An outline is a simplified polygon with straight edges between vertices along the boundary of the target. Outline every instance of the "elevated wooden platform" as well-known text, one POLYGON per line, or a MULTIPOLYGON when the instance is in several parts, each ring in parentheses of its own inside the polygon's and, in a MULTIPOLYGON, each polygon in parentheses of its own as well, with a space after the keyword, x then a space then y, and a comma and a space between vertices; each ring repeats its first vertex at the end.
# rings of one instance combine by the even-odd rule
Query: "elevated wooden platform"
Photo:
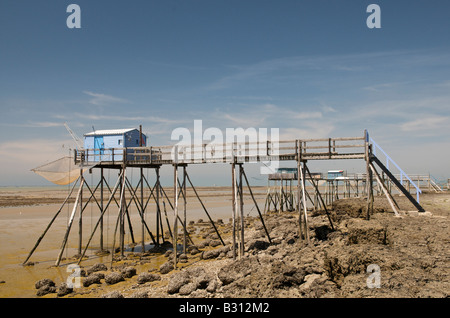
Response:
POLYGON ((75 150, 75 164, 90 164, 98 162, 97 166, 107 168, 119 168, 124 165, 128 167, 146 167, 151 168, 162 165, 185 164, 224 163, 237 163, 283 161, 295 161, 345 159, 366 159, 366 152, 367 144, 364 137, 348 137, 344 138, 302 139, 284 141, 252 142, 221 144, 197 144, 143 147, 75 150))

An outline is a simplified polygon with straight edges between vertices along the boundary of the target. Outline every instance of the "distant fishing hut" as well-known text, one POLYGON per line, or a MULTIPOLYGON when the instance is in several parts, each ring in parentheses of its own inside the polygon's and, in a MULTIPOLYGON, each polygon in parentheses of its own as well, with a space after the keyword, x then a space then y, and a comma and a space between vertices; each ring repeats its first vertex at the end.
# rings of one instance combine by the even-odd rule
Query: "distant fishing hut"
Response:
MULTIPOLYGON (((88 157, 85 161, 121 161, 123 158, 123 148, 145 147, 147 143, 147 138, 140 130, 133 128, 128 129, 98 130, 84 134, 84 149, 88 151, 85 153, 88 157)), ((134 152, 131 148, 127 153, 134 152)))

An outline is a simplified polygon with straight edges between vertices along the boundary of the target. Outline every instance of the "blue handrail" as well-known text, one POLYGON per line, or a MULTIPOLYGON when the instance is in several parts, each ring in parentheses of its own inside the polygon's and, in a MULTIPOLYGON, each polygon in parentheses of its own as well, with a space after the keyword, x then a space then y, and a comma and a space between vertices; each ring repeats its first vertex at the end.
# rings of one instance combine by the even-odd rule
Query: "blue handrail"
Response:
POLYGON ((422 192, 420 189, 410 178, 397 164, 372 138, 370 138, 370 141, 374 147, 372 147, 372 151, 375 156, 376 156, 377 149, 383 153, 385 155, 386 159, 386 168, 389 169, 389 163, 391 163, 399 170, 400 174, 400 183, 403 184, 403 177, 407 177, 405 178, 415 187, 416 191, 416 199, 419 204, 419 196, 422 192))

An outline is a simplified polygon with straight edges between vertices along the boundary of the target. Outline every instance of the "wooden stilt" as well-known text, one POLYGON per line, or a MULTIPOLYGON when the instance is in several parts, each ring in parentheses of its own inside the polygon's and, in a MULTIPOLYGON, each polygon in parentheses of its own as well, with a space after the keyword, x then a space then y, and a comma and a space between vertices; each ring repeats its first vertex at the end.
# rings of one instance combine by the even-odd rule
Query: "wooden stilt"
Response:
POLYGON ((174 191, 173 189, 174 195, 174 233, 173 242, 174 262, 174 267, 176 270, 177 266, 177 251, 178 231, 178 168, 177 164, 174 164, 174 191))
POLYGON ((309 244, 310 243, 309 230, 307 216, 306 200, 305 189, 305 185, 306 185, 305 181, 305 177, 304 162, 303 164, 303 168, 302 166, 300 170, 301 174, 301 179, 302 185, 301 183, 302 191, 303 211, 303 222, 302 222, 307 243, 309 244))
MULTIPOLYGON (((144 201, 144 193, 143 174, 143 169, 141 166, 140 171, 140 205, 142 221, 141 224, 141 239, 142 253, 145 253, 145 227, 144 222, 145 218, 144 201)), ((142 141, 142 136, 141 139, 142 141)))
POLYGON ((296 140, 297 164, 297 209, 298 215, 299 237, 303 239, 304 237, 302 222, 302 211, 301 213, 302 207, 302 191, 301 170, 301 145, 299 140, 296 140))
POLYGON ((232 166, 232 217, 232 241, 233 247, 232 245, 233 256, 233 260, 236 260, 236 213, 237 207, 236 209, 237 203, 237 194, 236 183, 235 168, 235 164, 233 161, 232 166))
POLYGON ((79 177, 74 183, 69 193, 62 204, 60 208, 55 214, 49 223, 44 231, 38 239, 35 244, 31 251, 29 253, 27 257, 22 264, 26 264, 42 240, 43 239, 53 223, 56 219, 69 199, 76 185, 80 179, 79 177))
POLYGON ((309 169, 306 164, 305 162, 304 165, 304 166, 306 170, 310 177, 311 182, 315 188, 317 194, 322 203, 322 205, 325 211, 331 226, 332 230, 335 230, 333 223, 331 219, 330 213, 329 213, 324 201, 316 184, 313 179, 309 169))
POLYGON ((365 149, 366 171, 366 188, 367 200, 366 219, 369 220, 370 216, 370 215, 373 211, 373 187, 372 172, 369 165, 370 163, 370 157, 369 140, 369 136, 367 130, 364 131, 365 145, 365 149))
POLYGON ((272 243, 270 236, 265 224, 263 217, 261 213, 258 205, 252 191, 250 186, 246 175, 244 169, 243 171, 243 175, 245 179, 249 192, 252 198, 258 213, 262 224, 265 231, 267 237, 269 241, 269 243, 272 243))
MULTIPOLYGON (((122 171, 112 191, 110 191, 110 196, 108 201, 100 217, 95 226, 87 243, 84 250, 79 259, 77 263, 79 265, 86 252, 88 248, 96 230, 97 229, 102 217, 103 217, 105 212, 114 198, 114 196, 119 186, 121 178, 124 172, 122 171)), ((111 252, 114 253, 114 250, 111 252)))
POLYGON ((68 238, 70 231, 75 215, 76 211, 78 207, 78 203, 80 198, 80 196, 84 182, 84 177, 83 179, 81 175, 80 177, 80 181, 81 180, 78 193, 73 208, 69 221, 65 234, 59 254, 56 261, 55 266, 59 266, 68 238))
MULTIPOLYGON (((158 168, 155 168, 156 178, 156 209, 157 207, 156 216, 157 233, 156 238, 156 245, 159 246, 160 244, 159 240, 160 234, 159 229, 160 229, 161 211, 159 201, 160 198, 159 197, 161 188, 160 181, 160 175, 159 171, 160 167, 156 167, 158 168)), ((167 219, 167 214, 166 217, 167 219)), ((170 226, 169 229, 170 231, 170 226)))
POLYGON ((244 247, 245 243, 244 242, 244 208, 243 191, 242 180, 243 170, 242 163, 240 163, 239 166, 239 191, 240 197, 239 195, 240 209, 240 220, 241 226, 240 230, 241 234, 240 241, 240 257, 243 257, 245 248, 244 247))
POLYGON ((399 216, 398 207, 397 203, 396 202, 390 194, 384 183, 382 181, 378 173, 372 163, 369 163, 369 166, 372 172, 375 176, 378 184, 382 189, 388 201, 396 216, 399 216))
POLYGON ((191 180, 186 170, 186 176, 187 180, 190 184, 192 189, 193 189, 194 193, 199 201, 210 222, 217 235, 223 246, 225 246, 225 243, 222 238, 219 232, 205 206, 191 180))
POLYGON ((104 240, 103 236, 104 232, 103 213, 104 209, 103 210, 104 204, 104 200, 103 196, 104 192, 103 184, 104 178, 104 173, 103 168, 100 168, 101 181, 100 184, 100 215, 101 213, 100 222, 100 251, 103 251, 104 249, 104 240))
MULTIPOLYGON (((120 218, 119 217, 120 223, 120 236, 119 234, 120 242, 119 240, 120 250, 121 256, 124 256, 124 249, 125 229, 125 216, 126 212, 125 195, 125 189, 126 187, 125 182, 125 178, 126 172, 124 172, 124 176, 121 182, 121 191, 120 208, 119 212, 120 218)), ((125 166, 123 169, 125 170, 125 166)))
POLYGON ((156 242, 155 238, 152 233, 148 227, 144 217, 144 213, 142 211, 140 207, 139 201, 137 198, 136 190, 133 190, 131 184, 127 178, 126 180, 127 188, 128 188, 132 196, 132 200, 135 201, 138 212, 141 219, 141 222, 144 228, 146 229, 150 236, 154 244, 156 244, 156 242))
POLYGON ((184 165, 183 168, 183 253, 186 254, 187 242, 186 238, 187 239, 186 235, 187 235, 186 223, 187 217, 186 213, 187 207, 187 202, 186 183, 186 165, 184 165))
MULTIPOLYGON (((83 199, 83 188, 84 187, 80 186, 79 205, 80 210, 79 217, 79 239, 78 250, 78 254, 81 254, 82 246, 82 219, 83 205, 82 207, 83 199)), ((83 170, 81 168, 80 170, 80 178, 81 176, 83 183, 81 184, 84 184, 83 170)))

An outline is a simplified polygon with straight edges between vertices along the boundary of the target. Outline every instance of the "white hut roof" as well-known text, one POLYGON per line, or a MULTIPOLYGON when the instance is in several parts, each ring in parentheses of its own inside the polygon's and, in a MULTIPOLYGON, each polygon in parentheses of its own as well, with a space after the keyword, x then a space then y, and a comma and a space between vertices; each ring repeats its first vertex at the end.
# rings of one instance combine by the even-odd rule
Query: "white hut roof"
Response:
POLYGON ((88 136, 103 135, 121 135, 130 131, 135 130, 137 130, 134 128, 131 128, 127 129, 121 129, 103 130, 96 130, 96 131, 84 134, 84 136, 88 136))

